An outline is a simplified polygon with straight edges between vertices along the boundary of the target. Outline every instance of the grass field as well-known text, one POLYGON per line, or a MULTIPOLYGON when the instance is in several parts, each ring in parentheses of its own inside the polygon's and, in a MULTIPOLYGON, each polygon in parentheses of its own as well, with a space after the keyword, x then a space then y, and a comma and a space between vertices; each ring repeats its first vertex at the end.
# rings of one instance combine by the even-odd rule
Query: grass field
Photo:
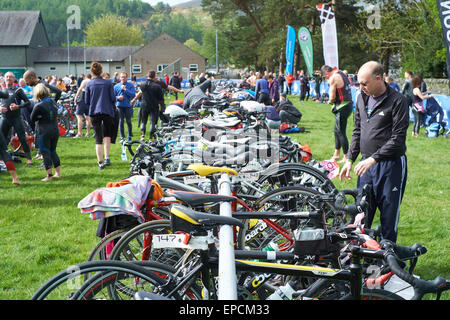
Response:
MULTIPOLYGON (((89 216, 81 214, 77 206, 78 202, 95 189, 105 186, 107 182, 120 180, 126 177, 129 171, 129 163, 121 161, 121 150, 118 144, 112 146, 111 157, 112 165, 101 172, 97 168, 95 152, 95 143, 93 138, 60 138, 57 149, 62 165, 62 178, 45 183, 39 180, 45 176, 44 170, 38 168, 41 161, 35 161, 33 167, 26 167, 24 161, 16 166, 22 186, 13 186, 8 172, 0 172, 0 300, 29 299, 34 292, 47 280, 58 272, 74 264, 84 262, 98 240, 95 234, 98 222, 91 220, 89 216)), ((449 160, 450 140, 442 138, 432 139, 426 138, 423 128, 419 138, 412 138, 408 130, 407 146, 408 168, 408 180, 401 208, 398 243, 408 245, 418 242, 428 247, 428 253, 419 259, 416 272, 422 279, 432 279, 438 275, 450 278, 450 203, 449 160)), ((311 102, 298 102, 298 97, 294 95, 291 99, 304 115, 300 124, 306 128, 306 133, 291 135, 301 144, 310 146, 314 159, 319 160, 330 159, 334 149, 333 127, 334 120, 328 105, 311 102)), ((345 185, 338 181, 334 181, 338 189, 356 187, 356 177, 345 185)), ((135 112, 133 132, 136 138, 140 136, 137 126, 137 112, 135 112)), ((351 115, 347 132, 350 138, 353 125, 351 115)), ((442 297, 449 300, 450 293, 442 297)))

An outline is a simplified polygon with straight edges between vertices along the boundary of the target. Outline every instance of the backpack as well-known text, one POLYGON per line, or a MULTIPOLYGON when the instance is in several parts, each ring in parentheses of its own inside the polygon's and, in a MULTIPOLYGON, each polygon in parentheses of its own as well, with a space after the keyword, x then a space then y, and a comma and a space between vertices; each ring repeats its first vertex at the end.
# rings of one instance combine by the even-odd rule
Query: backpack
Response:
POLYGON ((432 138, 438 137, 441 126, 439 123, 436 122, 431 124, 426 128, 427 137, 432 138))

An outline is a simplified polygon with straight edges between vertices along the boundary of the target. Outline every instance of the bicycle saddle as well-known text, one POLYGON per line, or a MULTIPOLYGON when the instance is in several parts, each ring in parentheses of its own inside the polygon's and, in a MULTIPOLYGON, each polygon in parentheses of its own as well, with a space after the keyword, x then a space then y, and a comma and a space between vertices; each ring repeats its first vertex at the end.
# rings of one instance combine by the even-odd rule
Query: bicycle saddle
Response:
POLYGON ((202 122, 202 124, 208 128, 213 129, 211 128, 224 129, 228 129, 233 127, 239 124, 240 122, 240 120, 230 121, 216 121, 208 119, 204 119, 202 122))
POLYGON ((214 166, 243 166, 247 164, 253 157, 254 159, 254 154, 251 152, 245 152, 233 158, 221 159, 219 160, 214 163, 214 166))
POLYGON ((170 195, 174 197, 178 200, 185 202, 188 206, 196 206, 214 203, 223 202, 231 202, 236 200, 236 197, 216 194, 201 193, 184 191, 172 190, 167 191, 168 195, 170 195))
POLYGON ((237 172, 234 170, 229 168, 221 167, 217 167, 209 166, 201 164, 190 164, 187 168, 187 170, 191 170, 195 171, 198 175, 203 176, 207 176, 214 173, 227 173, 231 176, 237 176, 237 172))
MULTIPOLYGON (((172 215, 178 218, 195 226, 213 227, 223 225, 228 225, 237 226, 242 228, 244 226, 242 222, 236 218, 206 213, 199 212, 179 204, 171 205, 170 211, 172 215)), ((177 231, 188 231, 186 230, 178 230, 174 229, 177 231)))

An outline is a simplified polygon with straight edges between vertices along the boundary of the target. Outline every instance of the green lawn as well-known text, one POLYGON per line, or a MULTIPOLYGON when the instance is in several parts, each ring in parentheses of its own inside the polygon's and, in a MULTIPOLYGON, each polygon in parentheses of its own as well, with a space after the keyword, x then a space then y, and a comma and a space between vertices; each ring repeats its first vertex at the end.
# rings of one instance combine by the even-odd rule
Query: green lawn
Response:
MULTIPOLYGON (((112 166, 102 171, 98 170, 95 153, 95 143, 93 138, 60 138, 57 150, 61 159, 62 167, 62 179, 44 183, 39 180, 45 176, 44 170, 39 169, 40 160, 30 168, 25 166, 25 161, 16 166, 22 186, 13 186, 8 172, 1 172, 0 177, 0 299, 5 300, 29 299, 36 289, 44 282, 58 272, 74 264, 84 262, 98 240, 95 235, 98 222, 91 220, 89 216, 81 213, 77 206, 78 202, 93 190, 105 186, 107 182, 120 180, 127 177, 129 168, 127 162, 122 162, 120 145, 113 145, 111 153, 112 166)), ((429 279, 439 275, 450 278, 449 248, 450 244, 449 193, 449 184, 448 173, 450 166, 448 155, 450 140, 442 138, 434 139, 425 138, 423 128, 420 137, 415 139, 408 134, 408 180, 400 217, 398 243, 408 245, 418 242, 424 244, 428 249, 428 253, 421 258, 416 269, 421 278, 429 279)), ((333 129, 334 121, 328 105, 311 102, 298 103, 298 96, 290 97, 303 113, 302 124, 306 129, 306 133, 292 135, 302 144, 308 144, 311 148, 314 158, 318 160, 330 159, 334 146, 333 129)), ((346 184, 335 181, 339 189, 356 187, 356 178, 346 184)), ((137 126, 137 112, 135 112, 133 133, 137 139, 140 135, 137 126)), ((348 134, 351 136, 352 118, 349 122, 348 134)), ((449 299, 448 293, 444 298, 449 299)))

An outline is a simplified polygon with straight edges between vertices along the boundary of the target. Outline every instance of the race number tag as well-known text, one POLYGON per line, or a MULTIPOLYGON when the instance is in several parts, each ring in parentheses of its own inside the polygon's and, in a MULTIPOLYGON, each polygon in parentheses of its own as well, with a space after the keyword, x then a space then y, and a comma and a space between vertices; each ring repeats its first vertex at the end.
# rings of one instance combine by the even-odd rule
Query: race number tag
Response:
POLYGON ((206 236, 198 237, 191 237, 187 234, 159 234, 157 235, 153 235, 152 244, 154 249, 167 248, 171 248, 194 249, 207 250, 210 237, 206 236))
POLYGON ((251 181, 253 182, 258 180, 259 178, 259 173, 257 172, 245 172, 243 173, 239 173, 238 177, 242 179, 240 180, 251 181))
POLYGON ((185 184, 197 184, 203 182, 205 182, 210 181, 207 178, 195 175, 190 175, 192 176, 185 176, 183 179, 185 184))

